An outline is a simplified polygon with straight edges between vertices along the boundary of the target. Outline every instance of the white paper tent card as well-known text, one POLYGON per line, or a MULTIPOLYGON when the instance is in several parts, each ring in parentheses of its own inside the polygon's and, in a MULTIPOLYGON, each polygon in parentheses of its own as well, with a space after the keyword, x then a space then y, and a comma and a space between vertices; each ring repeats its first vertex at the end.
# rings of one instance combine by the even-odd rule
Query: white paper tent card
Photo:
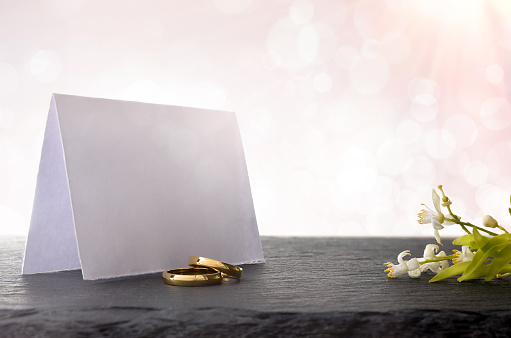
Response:
POLYGON ((255 263, 264 261, 255 215, 241 138, 235 113, 229 112, 54 94, 52 99, 47 122, 36 189, 34 204, 23 267, 24 274, 74 269, 82 269, 83 279, 97 279, 159 272, 167 269, 186 267, 190 255, 204 256, 234 264, 255 263))

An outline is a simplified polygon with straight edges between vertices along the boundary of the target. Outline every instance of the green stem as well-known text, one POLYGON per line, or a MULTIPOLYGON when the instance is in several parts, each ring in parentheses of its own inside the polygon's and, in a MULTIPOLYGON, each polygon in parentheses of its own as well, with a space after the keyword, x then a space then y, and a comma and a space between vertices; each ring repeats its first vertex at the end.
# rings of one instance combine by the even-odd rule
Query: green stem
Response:
POLYGON ((448 205, 446 206, 449 212, 449 213, 453 218, 454 219, 450 221, 454 221, 457 225, 458 223, 467 234, 471 234, 471 233, 466 227, 464 223, 465 222, 461 222, 460 218, 452 212, 451 207, 450 209, 450 204, 446 204, 448 205))
MULTIPOLYGON (((450 206, 452 202, 449 199, 445 194, 441 185, 439 185, 438 188, 441 191, 442 195, 446 200, 444 205, 453 219, 450 219, 446 218, 446 219, 455 223, 461 226, 463 230, 469 234, 471 234, 469 230, 465 226, 469 226, 473 228, 477 228, 480 231, 486 232, 488 234, 493 236, 497 236, 498 234, 472 224, 468 222, 461 222, 460 218, 452 212, 450 206)), ((504 228, 503 230, 507 233, 507 232, 504 228)), ((511 212, 511 207, 510 209, 510 214, 511 212)), ((499 228, 501 228, 500 225, 499 228)))
POLYGON ((458 224, 463 225, 470 226, 474 228, 476 228, 480 231, 486 232, 488 234, 493 236, 497 236, 498 234, 488 230, 472 224, 467 222, 461 222, 458 224))
POLYGON ((510 233, 502 226, 498 225, 497 227, 502 230, 506 233, 510 233))
POLYGON ((480 231, 485 232, 488 234, 493 236, 497 236, 498 234, 488 230, 472 224, 468 222, 462 222, 458 219, 460 218, 454 219, 444 218, 448 221, 449 221, 453 222, 459 225, 469 234, 471 234, 466 228, 465 226, 470 226, 470 227, 478 229, 480 231))
POLYGON ((419 264, 424 264, 429 263, 442 261, 449 260, 456 258, 456 255, 449 255, 451 256, 446 256, 442 257, 434 258, 422 261, 423 262, 419 262, 419 264))
MULTIPOLYGON (((453 213, 450 207, 450 204, 447 204, 446 206, 448 210, 450 215, 452 216, 456 223, 460 222, 460 220, 458 216, 453 213)), ((449 200, 448 203, 451 203, 449 200)))
POLYGON ((471 232, 466 228, 464 224, 459 224, 462 228, 467 234, 471 234, 471 232))

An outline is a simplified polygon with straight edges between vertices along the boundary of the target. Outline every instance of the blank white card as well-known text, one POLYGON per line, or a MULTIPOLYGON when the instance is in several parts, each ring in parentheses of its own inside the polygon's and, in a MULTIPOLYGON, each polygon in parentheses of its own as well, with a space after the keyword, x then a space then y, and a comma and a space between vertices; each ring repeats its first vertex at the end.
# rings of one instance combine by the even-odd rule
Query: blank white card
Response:
POLYGON ((83 279, 98 279, 158 272, 168 269, 186 267, 189 255, 199 255, 235 264, 264 262, 241 138, 235 113, 231 112, 54 94, 50 106, 44 139, 33 210, 23 266, 23 274, 75 269, 82 269, 83 279))

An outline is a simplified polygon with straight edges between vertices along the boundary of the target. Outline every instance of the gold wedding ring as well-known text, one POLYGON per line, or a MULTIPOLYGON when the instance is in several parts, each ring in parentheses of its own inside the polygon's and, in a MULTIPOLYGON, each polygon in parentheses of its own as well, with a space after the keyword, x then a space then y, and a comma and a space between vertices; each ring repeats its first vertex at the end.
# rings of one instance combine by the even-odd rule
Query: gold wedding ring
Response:
POLYGON ((189 265, 198 268, 206 268, 213 269, 220 272, 224 277, 228 277, 240 279, 242 275, 243 271, 241 267, 236 266, 226 263, 211 259, 203 257, 197 256, 190 256, 189 261, 188 260, 189 265))
POLYGON ((203 268, 193 267, 191 268, 185 268, 169 270, 164 272, 162 276, 165 283, 170 285, 185 286, 207 286, 211 285, 220 284, 223 278, 220 272, 209 268, 203 268))

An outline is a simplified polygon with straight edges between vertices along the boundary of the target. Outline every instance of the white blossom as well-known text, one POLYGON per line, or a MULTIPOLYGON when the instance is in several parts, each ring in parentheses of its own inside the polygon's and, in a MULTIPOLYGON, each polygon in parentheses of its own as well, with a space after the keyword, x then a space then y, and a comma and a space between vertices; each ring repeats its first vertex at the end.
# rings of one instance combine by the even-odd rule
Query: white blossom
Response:
POLYGON ((434 229, 434 234, 435 238, 440 245, 441 243, 441 239, 438 231, 444 228, 443 224, 444 225, 450 225, 455 223, 445 219, 444 215, 441 211, 440 198, 436 191, 433 188, 432 193, 433 204, 435 208, 435 211, 423 204, 426 209, 424 209, 418 214, 419 218, 418 222, 421 224, 427 224, 431 223, 434 229))
MULTIPOLYGON (((443 257, 447 257, 444 251, 440 251, 437 255, 439 248, 436 244, 428 244, 425 248, 423 257, 419 259, 419 262, 424 262, 424 261, 443 257)), ((428 270, 428 269, 435 273, 438 273, 444 269, 448 268, 449 264, 447 260, 443 261, 435 262, 430 262, 421 264, 421 271, 424 272, 428 270)))
POLYGON ((408 249, 399 254, 397 258, 398 264, 396 265, 389 262, 383 264, 388 267, 384 272, 388 272, 388 276, 391 278, 397 277, 406 273, 413 278, 418 278, 421 274, 420 264, 417 258, 413 258, 408 261, 404 261, 403 257, 411 254, 408 249))
POLYGON ((453 250, 454 254, 457 257, 452 259, 453 263, 457 264, 462 262, 471 261, 474 256, 474 254, 471 250, 469 246, 465 245, 464 244, 461 251, 455 250, 453 250))

